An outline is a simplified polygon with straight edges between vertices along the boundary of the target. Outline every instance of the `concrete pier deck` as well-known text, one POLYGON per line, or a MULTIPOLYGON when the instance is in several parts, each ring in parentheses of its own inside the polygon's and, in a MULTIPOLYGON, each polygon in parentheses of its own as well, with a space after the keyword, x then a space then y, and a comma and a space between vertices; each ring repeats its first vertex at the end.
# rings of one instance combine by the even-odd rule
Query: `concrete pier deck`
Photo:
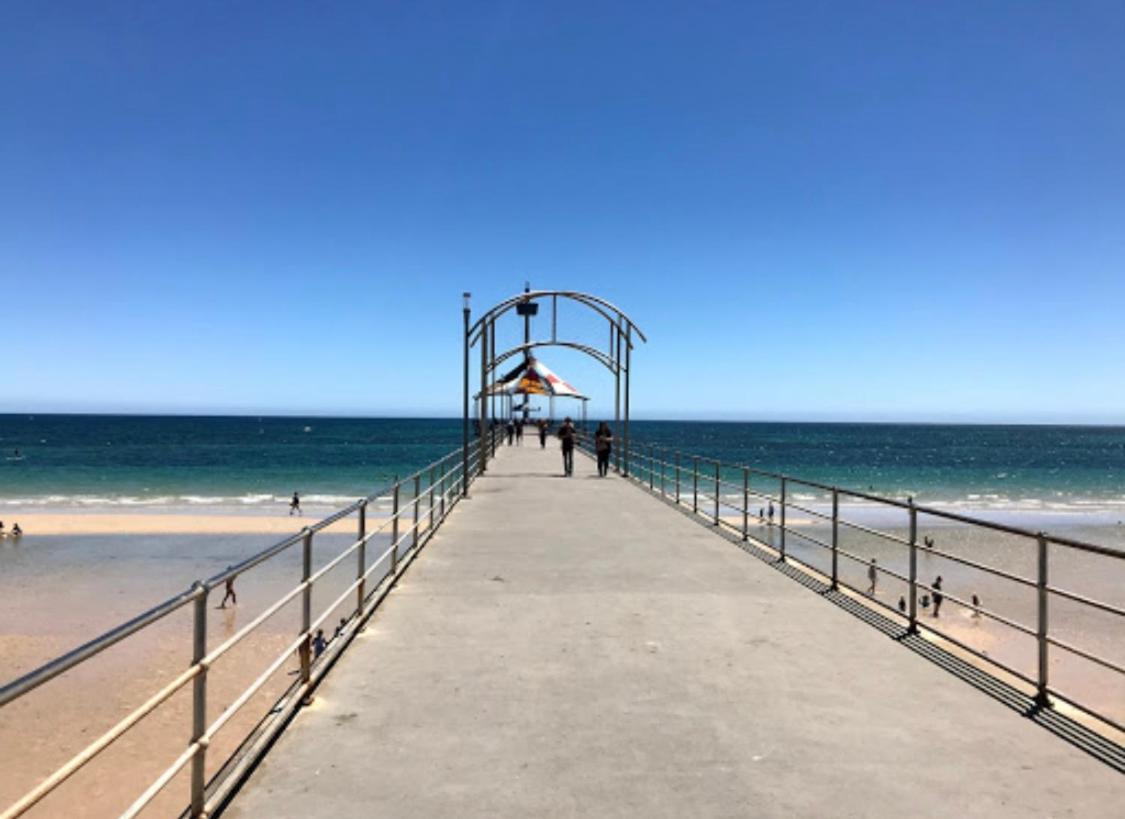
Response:
POLYGON ((764 816, 1120 816, 1125 780, 1120 774, 1012 711, 619 478, 597 479, 592 463, 579 454, 574 478, 562 478, 557 444, 543 452, 529 440, 522 449, 504 449, 385 602, 225 812, 227 817, 764 816))

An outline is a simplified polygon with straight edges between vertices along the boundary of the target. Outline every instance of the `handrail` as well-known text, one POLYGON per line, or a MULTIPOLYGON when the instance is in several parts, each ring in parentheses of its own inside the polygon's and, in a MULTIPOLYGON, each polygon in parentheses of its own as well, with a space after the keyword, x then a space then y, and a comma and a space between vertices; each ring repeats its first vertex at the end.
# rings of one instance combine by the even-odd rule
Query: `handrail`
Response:
POLYGON ((1119 617, 1125 617, 1125 608, 1048 583, 1050 545, 1117 560, 1125 560, 1125 550, 1001 523, 914 502, 836 486, 675 450, 673 461, 670 448, 633 441, 617 471, 628 480, 682 508, 702 522, 741 534, 741 540, 828 579, 832 589, 846 588, 862 600, 904 618, 908 633, 916 633, 920 628, 1033 686, 1039 707, 1052 707, 1051 697, 1058 697, 1108 726, 1121 730, 1121 725, 1111 717, 1049 685, 1048 675, 1051 646, 1111 671, 1125 675, 1125 665, 1050 633, 1049 600, 1052 596, 1119 617), (1037 624, 1026 624, 941 589, 941 598, 1038 641, 1038 671, 1033 677, 1013 668, 938 627, 938 623, 920 623, 917 611, 917 591, 932 595, 934 590, 918 580, 917 558, 920 553, 963 565, 1037 593, 1037 624), (1035 579, 918 542, 918 520, 921 515, 1024 538, 1035 546, 1039 570, 1035 579), (849 585, 837 570, 840 557, 905 584, 909 598, 908 612, 903 613, 863 589, 849 585), (878 565, 840 546, 840 527, 907 551, 910 569, 905 574, 885 565, 878 565), (862 507, 892 509, 904 514, 904 524, 893 528, 910 530, 907 537, 846 518, 853 506, 840 510, 841 497, 863 501, 862 507), (787 547, 787 536, 831 553, 830 574, 794 555, 787 547), (832 499, 830 514, 793 501, 790 494, 794 487, 810 487, 824 492, 832 499), (786 512, 795 509, 814 517, 813 527, 830 527, 831 542, 816 536, 809 529, 786 522, 786 512), (751 498, 766 500, 779 506, 780 521, 762 520, 749 509, 751 498), (751 486, 751 478, 775 480, 780 491, 774 496, 751 486), (741 513, 741 527, 721 515, 723 507, 741 513), (770 536, 751 535, 751 517, 758 530, 765 528, 770 536), (728 478, 734 469, 742 472, 741 486, 728 478), (668 490, 666 467, 674 481, 674 493, 668 490))
MULTIPOLYGON (((385 595, 386 589, 410 563, 399 558, 413 555, 425 544, 460 500, 463 484, 471 484, 480 473, 478 458, 481 438, 472 442, 469 474, 462 474, 462 452, 459 448, 256 553, 83 644, 0 688, 1 708, 189 604, 194 604, 195 655, 190 666, 1 813, 0 819, 16 819, 44 798, 190 682, 194 685, 192 735, 184 751, 153 781, 122 815, 131 817, 142 811, 189 762, 192 766, 191 815, 202 816, 208 793, 224 786, 218 775, 209 783, 205 781, 205 758, 212 739, 294 654, 300 654, 302 674, 298 690, 307 692, 317 680, 311 676, 313 632, 354 595, 358 596, 349 619, 368 617, 385 595), (314 535, 359 512, 356 537, 316 572, 305 570, 303 578, 239 630, 208 652, 206 648, 207 597, 211 591, 302 542, 308 567, 314 535), (205 721, 207 671, 226 653, 299 596, 309 602, 313 585, 358 552, 356 578, 314 619, 306 607, 302 625, 294 640, 240 693, 208 727, 205 721), (387 496, 395 499, 395 512, 369 531, 366 526, 367 505, 387 496), (388 547, 368 562, 365 546, 390 525, 391 531, 388 547), (366 586, 369 577, 389 560, 389 564, 371 587, 366 586), (400 506, 397 501, 404 486, 413 493, 400 506), (428 503, 424 519, 420 507, 428 503)), ((283 698, 289 713, 301 705, 302 697, 283 698)), ((276 731, 285 721, 276 719, 276 731)))

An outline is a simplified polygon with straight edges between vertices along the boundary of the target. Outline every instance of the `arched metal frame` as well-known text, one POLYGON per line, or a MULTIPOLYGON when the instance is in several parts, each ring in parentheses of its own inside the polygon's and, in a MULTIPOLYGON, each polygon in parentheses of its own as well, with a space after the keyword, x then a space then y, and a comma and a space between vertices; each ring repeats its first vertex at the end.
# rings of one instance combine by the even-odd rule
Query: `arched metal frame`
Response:
MULTIPOLYGON (((596 296, 576 291, 528 290, 497 303, 470 325, 469 293, 464 294, 463 467, 468 475, 470 376, 470 349, 480 344, 480 390, 475 396, 479 433, 481 441, 479 471, 485 473, 489 447, 484 445, 489 429, 489 419, 496 417, 496 395, 488 387, 496 367, 513 356, 522 353, 527 357, 532 349, 545 346, 558 346, 578 350, 602 364, 614 374, 614 432, 620 427, 622 445, 616 448, 616 466, 623 474, 628 475, 631 355, 635 337, 647 344, 647 337, 626 313, 611 303, 596 296), (521 304, 548 300, 552 303, 551 339, 530 341, 530 315, 524 315, 524 343, 497 354, 495 347, 495 324, 498 319, 521 304), (583 305, 603 317, 609 326, 608 349, 604 352, 590 345, 575 341, 559 340, 557 330, 558 302, 560 298, 583 305)), ((468 481, 463 486, 464 495, 468 494, 468 481)))

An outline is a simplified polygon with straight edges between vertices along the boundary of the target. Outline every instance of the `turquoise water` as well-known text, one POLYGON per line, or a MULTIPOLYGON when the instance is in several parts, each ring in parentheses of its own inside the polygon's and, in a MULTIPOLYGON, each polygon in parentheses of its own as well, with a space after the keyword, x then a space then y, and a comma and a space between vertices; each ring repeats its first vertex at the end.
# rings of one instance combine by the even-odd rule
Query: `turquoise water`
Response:
MULTIPOLYGON (((457 448, 461 439, 460 419, 389 419, 36 415, 0 415, 0 504, 7 506, 226 506, 252 508, 283 502, 296 490, 310 503, 336 504, 352 500, 457 448)), ((970 506, 1119 509, 1125 506, 1125 427, 780 423, 735 423, 635 421, 633 439, 845 487, 970 506)))

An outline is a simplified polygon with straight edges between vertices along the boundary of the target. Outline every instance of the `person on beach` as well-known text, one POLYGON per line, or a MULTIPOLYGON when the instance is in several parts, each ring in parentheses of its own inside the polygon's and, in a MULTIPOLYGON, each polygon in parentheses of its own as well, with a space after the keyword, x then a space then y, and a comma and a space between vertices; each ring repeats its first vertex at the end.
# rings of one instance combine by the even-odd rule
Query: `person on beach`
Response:
POLYGON ((771 500, 768 505, 768 522, 772 525, 774 517, 774 507, 771 500))
POLYGON ((765 518, 765 512, 764 508, 760 508, 758 515, 759 523, 763 523, 765 518))
POLYGON ((971 616, 975 619, 979 619, 981 617, 980 606, 981 601, 978 595, 974 593, 971 598, 972 602, 973 612, 971 616))
POLYGON ((0 521, 0 538, 1 538, 7 535, 6 534, 4 530, 4 525, 3 521, 0 521))
POLYGON ((934 608, 932 616, 936 618, 939 617, 940 608, 943 600, 943 596, 941 592, 943 579, 939 574, 936 578, 932 585, 934 608))
POLYGON ((17 521, 13 526, 11 532, 11 538, 18 539, 22 537, 23 531, 17 521))
POLYGON ((548 433, 548 424, 546 419, 540 419, 538 423, 538 431, 541 448, 545 450, 548 433))
POLYGON ((300 501, 298 492, 295 491, 290 502, 289 511, 291 517, 294 513, 301 516, 300 501))
POLYGON ((595 442, 595 447, 597 458, 598 473, 600 477, 606 477, 608 473, 612 446, 613 435, 607 423, 602 421, 596 431, 595 442))
POLYGON ((869 581, 869 587, 867 591, 868 595, 874 596, 876 590, 877 580, 877 562, 875 558, 871 558, 867 572, 867 576, 869 581))
POLYGON ((312 646, 314 653, 314 659, 319 658, 324 651, 327 645, 327 642, 324 635, 323 629, 318 629, 312 642, 312 646))
POLYGON ((346 627, 347 623, 346 618, 341 618, 334 632, 333 639, 334 640, 340 636, 346 627))
POLYGON ((570 477, 573 473, 573 456, 576 436, 574 427, 569 417, 565 417, 563 424, 560 427, 558 435, 561 441, 561 445, 564 467, 564 475, 570 477))
POLYGON ((898 609, 901 614, 905 614, 907 606, 905 598, 901 595, 898 602, 898 609))
POLYGON ((934 541, 932 537, 926 536, 923 539, 924 547, 928 549, 934 549, 934 541))
POLYGON ((920 606, 925 610, 929 608, 930 602, 930 598, 928 594, 924 594, 919 601, 920 606))
POLYGON ((234 587, 234 578, 233 576, 226 579, 225 584, 225 593, 219 607, 221 609, 225 609, 228 599, 232 602, 232 605, 237 605, 237 599, 234 587))

